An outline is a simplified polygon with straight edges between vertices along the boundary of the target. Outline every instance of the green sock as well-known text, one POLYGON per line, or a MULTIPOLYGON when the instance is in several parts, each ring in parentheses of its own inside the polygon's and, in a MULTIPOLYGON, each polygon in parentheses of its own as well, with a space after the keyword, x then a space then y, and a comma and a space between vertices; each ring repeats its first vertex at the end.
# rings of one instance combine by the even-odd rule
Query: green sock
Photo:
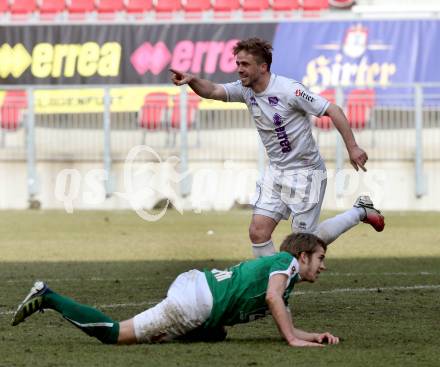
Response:
POLYGON ((60 313, 67 320, 90 336, 95 337, 105 344, 116 344, 119 336, 119 323, 114 321, 99 310, 89 306, 80 304, 69 298, 56 293, 50 290, 43 296, 43 308, 52 309, 60 313))

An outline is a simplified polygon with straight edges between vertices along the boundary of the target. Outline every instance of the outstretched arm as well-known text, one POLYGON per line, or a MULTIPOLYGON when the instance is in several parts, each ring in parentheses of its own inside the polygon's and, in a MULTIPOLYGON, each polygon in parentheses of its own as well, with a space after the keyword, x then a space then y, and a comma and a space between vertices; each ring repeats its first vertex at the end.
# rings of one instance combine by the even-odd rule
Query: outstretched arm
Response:
POLYGON ((226 91, 221 85, 217 84, 205 79, 198 78, 197 76, 187 73, 180 72, 174 69, 169 69, 172 74, 171 79, 174 84, 178 86, 181 86, 187 83, 195 93, 204 98, 226 101, 227 97, 226 91))
MULTIPOLYGON (((302 339, 307 341, 316 342, 321 344, 325 343, 330 344, 338 344, 339 342, 339 338, 335 336, 328 332, 320 333, 313 333, 307 332, 297 328, 294 328, 294 333, 297 338, 302 339)), ((289 311, 288 314, 291 319, 291 315, 289 311)))
POLYGON ((358 171, 359 167, 364 171, 366 171, 365 164, 368 159, 367 153, 358 146, 356 142, 348 121, 344 113, 340 107, 336 105, 331 103, 327 109, 325 115, 329 116, 342 137, 346 146, 352 166, 358 171))
POLYGON ((283 296, 287 279, 286 274, 276 274, 270 277, 266 297, 266 301, 281 335, 283 336, 290 346, 299 347, 323 347, 322 342, 324 339, 319 340, 318 334, 308 333, 294 328, 290 313, 287 309, 284 303, 283 296))

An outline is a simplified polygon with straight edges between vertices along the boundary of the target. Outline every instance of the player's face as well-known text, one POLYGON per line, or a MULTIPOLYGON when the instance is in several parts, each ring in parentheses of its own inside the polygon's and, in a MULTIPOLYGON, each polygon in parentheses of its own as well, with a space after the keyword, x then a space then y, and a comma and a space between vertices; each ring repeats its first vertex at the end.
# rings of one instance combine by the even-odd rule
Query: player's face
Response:
POLYGON ((256 84, 257 84, 262 74, 267 68, 267 64, 258 64, 253 55, 252 55, 245 51, 240 51, 236 56, 236 62, 239 76, 243 86, 251 88, 256 84))
POLYGON ((324 263, 325 255, 325 251, 320 245, 317 250, 312 254, 308 255, 304 253, 301 255, 305 255, 303 260, 304 264, 301 264, 300 269, 304 269, 300 273, 302 280, 310 282, 315 282, 322 271, 326 270, 324 263))

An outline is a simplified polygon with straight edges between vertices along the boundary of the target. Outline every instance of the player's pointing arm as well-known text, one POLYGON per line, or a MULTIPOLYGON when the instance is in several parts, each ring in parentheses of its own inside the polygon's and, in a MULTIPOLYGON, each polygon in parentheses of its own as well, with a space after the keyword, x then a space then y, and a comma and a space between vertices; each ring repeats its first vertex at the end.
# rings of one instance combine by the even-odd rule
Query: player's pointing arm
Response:
POLYGON ((187 83, 195 93, 204 98, 226 101, 227 97, 226 91, 221 85, 217 84, 205 79, 202 79, 196 76, 191 74, 178 71, 174 69, 169 69, 172 74, 171 79, 174 84, 178 86, 181 86, 187 83))

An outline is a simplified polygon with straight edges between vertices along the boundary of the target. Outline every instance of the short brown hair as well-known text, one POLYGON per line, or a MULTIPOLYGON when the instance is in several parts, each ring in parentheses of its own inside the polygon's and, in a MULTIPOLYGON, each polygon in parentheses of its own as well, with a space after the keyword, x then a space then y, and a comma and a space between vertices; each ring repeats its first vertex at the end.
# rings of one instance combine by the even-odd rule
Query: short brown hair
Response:
POLYGON ((284 251, 292 254, 295 258, 299 257, 300 253, 304 252, 308 254, 314 253, 320 245, 326 252, 327 248, 327 244, 322 240, 316 236, 310 233, 292 233, 285 238, 280 247, 280 251, 284 251))
POLYGON ((243 40, 238 42, 233 49, 233 53, 235 57, 240 51, 245 51, 254 56, 258 64, 266 63, 268 66, 268 71, 270 71, 272 60, 272 45, 268 42, 262 39, 258 38, 249 38, 251 39, 243 40))

